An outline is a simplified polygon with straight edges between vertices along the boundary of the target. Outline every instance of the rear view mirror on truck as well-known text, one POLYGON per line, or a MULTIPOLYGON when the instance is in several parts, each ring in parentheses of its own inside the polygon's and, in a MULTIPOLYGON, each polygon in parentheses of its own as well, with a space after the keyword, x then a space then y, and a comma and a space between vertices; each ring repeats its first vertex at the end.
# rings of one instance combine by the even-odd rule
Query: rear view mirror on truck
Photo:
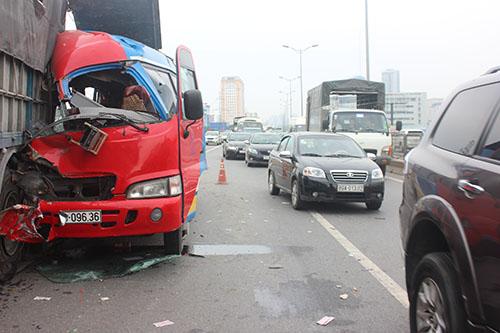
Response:
POLYGON ((201 92, 196 89, 192 89, 183 93, 184 106, 185 116, 188 120, 197 120, 203 118, 203 106, 201 92))

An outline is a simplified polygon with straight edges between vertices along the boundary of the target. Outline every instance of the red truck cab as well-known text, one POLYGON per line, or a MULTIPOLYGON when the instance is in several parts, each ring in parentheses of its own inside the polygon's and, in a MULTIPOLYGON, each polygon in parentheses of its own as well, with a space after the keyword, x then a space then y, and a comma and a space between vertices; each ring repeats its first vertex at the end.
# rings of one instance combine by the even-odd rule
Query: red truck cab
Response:
POLYGON ((23 177, 12 177, 23 192, 38 199, 43 218, 36 223, 37 231, 47 242, 59 238, 90 238, 164 234, 165 251, 170 254, 181 253, 183 226, 194 216, 203 148, 203 107, 190 50, 182 46, 178 48, 175 61, 159 52, 129 38, 98 32, 66 31, 58 36, 52 60, 52 73, 56 85, 59 104, 55 111, 56 121, 43 129, 30 140, 14 171, 23 177))

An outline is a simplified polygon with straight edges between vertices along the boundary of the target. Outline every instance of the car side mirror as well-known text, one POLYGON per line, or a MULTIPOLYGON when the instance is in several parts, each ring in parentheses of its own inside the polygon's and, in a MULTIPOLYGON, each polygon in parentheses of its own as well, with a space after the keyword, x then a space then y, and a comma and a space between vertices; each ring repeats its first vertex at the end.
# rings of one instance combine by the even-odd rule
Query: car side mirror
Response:
POLYGON ((375 161, 377 157, 376 156, 375 154, 371 153, 367 153, 367 157, 372 160, 375 161))
POLYGON ((282 151, 279 153, 279 157, 283 158, 287 158, 288 159, 292 157, 290 156, 292 156, 290 151, 282 151))
POLYGON ((188 120, 198 120, 203 118, 203 105, 201 93, 198 89, 193 89, 187 91, 183 93, 183 98, 185 115, 188 120))
POLYGON ((397 122, 396 120, 396 129, 397 131, 401 131, 401 130, 403 127, 402 121, 398 120, 397 122))

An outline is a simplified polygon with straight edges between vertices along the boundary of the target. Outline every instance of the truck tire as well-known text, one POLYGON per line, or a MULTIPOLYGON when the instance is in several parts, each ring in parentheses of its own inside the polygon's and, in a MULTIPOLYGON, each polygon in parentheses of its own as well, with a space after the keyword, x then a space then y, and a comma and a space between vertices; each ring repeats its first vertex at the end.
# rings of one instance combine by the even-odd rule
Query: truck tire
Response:
MULTIPOLYGON (((22 258, 24 244, 20 242, 14 242, 3 236, 0 236, 0 283, 4 283, 12 279, 16 272, 18 264, 22 258)), ((4 180, 0 197, 0 208, 3 209, 10 207, 21 202, 19 188, 14 185, 11 180, 11 174, 7 169, 4 176, 4 180)))
POLYGON ((451 258, 448 253, 437 252, 428 254, 420 261, 415 270, 412 281, 413 291, 410 297, 410 328, 412 333, 423 331, 424 327, 432 328, 428 331, 435 331, 448 332, 462 333, 466 331, 465 313, 456 271, 451 258))
POLYGON ((164 248, 164 253, 168 255, 180 255, 182 251, 183 236, 182 225, 179 229, 169 232, 163 234, 164 248))

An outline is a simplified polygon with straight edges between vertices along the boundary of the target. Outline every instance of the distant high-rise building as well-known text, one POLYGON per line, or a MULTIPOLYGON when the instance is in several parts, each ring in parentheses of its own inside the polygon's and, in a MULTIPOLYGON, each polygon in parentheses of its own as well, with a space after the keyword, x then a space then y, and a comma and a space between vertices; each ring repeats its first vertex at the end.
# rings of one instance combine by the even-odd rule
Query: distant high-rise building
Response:
POLYGON ((403 128, 426 128, 427 124, 427 94, 422 92, 403 92, 399 93, 385 93, 385 112, 390 123, 391 121, 391 114, 393 114, 393 125, 395 125, 397 121, 402 121, 403 128))
POLYGON ((392 69, 388 69, 383 72, 382 73, 382 81, 385 85, 385 89, 386 93, 399 93, 400 91, 400 78, 399 71, 397 70, 392 69))
POLYGON ((245 116, 244 101, 244 86, 243 82, 240 77, 224 77, 221 79, 220 94, 220 122, 232 123, 234 118, 238 116, 245 116))
POLYGON ((430 98, 426 100, 427 107, 427 111, 425 119, 425 125, 428 126, 434 118, 437 112, 440 110, 443 99, 441 98, 430 98))

